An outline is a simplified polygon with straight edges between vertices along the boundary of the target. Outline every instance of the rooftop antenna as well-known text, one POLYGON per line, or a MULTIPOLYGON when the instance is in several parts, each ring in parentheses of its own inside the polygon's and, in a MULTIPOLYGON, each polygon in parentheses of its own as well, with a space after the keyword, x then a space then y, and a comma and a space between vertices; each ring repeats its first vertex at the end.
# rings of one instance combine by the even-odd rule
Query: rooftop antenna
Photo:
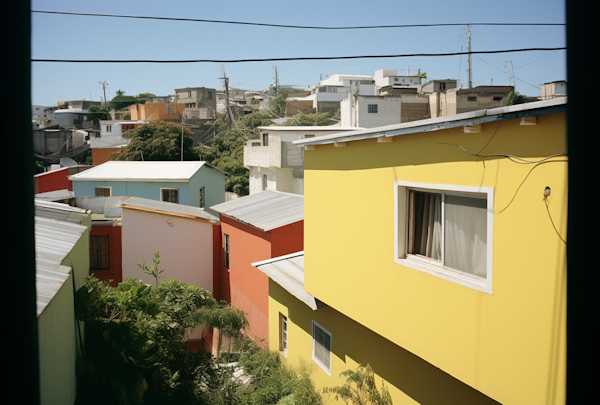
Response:
POLYGON ((108 85, 108 83, 104 81, 100 82, 99 82, 103 89, 104 95, 104 105, 106 105, 106 88, 108 85))
POLYGON ((514 88, 516 91, 516 83, 514 73, 514 69, 513 62, 511 61, 505 61, 504 64, 505 69, 509 69, 509 65, 510 67, 511 74, 509 76, 509 82, 512 78, 514 88))
POLYGON ((466 35, 468 43, 467 47, 468 57, 468 88, 472 88, 472 65, 471 44, 471 25, 466 25, 466 35))

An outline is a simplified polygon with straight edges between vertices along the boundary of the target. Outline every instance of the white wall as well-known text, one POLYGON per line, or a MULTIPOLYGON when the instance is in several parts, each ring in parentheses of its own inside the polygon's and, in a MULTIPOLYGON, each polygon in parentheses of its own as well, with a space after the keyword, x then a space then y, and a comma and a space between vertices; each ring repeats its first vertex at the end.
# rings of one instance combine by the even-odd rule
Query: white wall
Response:
POLYGON ((201 287, 212 292, 213 288, 213 237, 212 224, 198 220, 141 211, 124 208, 122 212, 122 250, 123 280, 133 277, 140 279, 149 284, 154 284, 154 278, 143 273, 137 266, 144 262, 151 266, 155 251, 161 251, 161 263, 159 269, 165 270, 160 277, 160 281, 174 279, 201 287))

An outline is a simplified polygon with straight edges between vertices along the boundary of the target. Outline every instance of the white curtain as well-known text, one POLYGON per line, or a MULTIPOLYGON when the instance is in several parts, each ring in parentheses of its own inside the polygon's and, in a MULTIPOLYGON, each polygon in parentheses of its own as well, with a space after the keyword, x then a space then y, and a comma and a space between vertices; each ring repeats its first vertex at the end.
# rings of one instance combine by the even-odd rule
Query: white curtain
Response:
POLYGON ((444 252, 444 266, 486 278, 487 260, 487 200, 483 198, 477 198, 462 196, 445 195, 445 210, 444 237, 445 241, 444 252))

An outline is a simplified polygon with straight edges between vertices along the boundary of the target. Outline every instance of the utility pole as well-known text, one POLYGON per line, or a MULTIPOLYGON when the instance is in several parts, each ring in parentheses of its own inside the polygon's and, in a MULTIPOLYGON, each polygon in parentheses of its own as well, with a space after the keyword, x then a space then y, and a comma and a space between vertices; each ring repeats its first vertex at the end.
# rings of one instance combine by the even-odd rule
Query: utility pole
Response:
POLYGON ((466 34, 468 42, 468 45, 467 49, 468 53, 468 88, 472 88, 472 65, 471 44, 471 25, 467 25, 466 28, 466 34))
POLYGON ((185 108, 182 112, 182 116, 181 135, 181 161, 183 161, 183 155, 184 137, 184 122, 185 108))
POLYGON ((226 76, 224 68, 223 70, 223 77, 218 79, 224 80, 225 89, 226 101, 226 109, 228 120, 228 124, 230 129, 232 126, 232 120, 231 113, 229 105, 229 98, 228 83, 228 79, 226 76))
POLYGON ((99 83, 102 85, 104 94, 104 106, 106 106, 106 87, 108 84, 107 82, 103 81, 99 83))
POLYGON ((276 96, 279 95, 279 87, 278 74, 278 70, 277 66, 273 66, 275 71, 275 88, 276 96))

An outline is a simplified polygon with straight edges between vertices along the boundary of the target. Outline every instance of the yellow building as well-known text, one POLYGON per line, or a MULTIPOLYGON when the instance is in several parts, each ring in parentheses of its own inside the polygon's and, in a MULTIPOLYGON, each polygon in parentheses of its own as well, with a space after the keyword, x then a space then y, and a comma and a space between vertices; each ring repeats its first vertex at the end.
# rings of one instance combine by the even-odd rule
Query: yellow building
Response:
POLYGON ((565 402, 566 368, 566 242, 567 215, 566 98, 499 108, 296 141, 305 151, 305 252, 254 264, 270 276, 269 309, 271 350, 280 350, 290 364, 297 365, 303 359, 314 367, 313 377, 319 388, 343 384, 338 374, 359 364, 371 364, 380 384, 383 379, 396 404, 561 404, 565 402))

